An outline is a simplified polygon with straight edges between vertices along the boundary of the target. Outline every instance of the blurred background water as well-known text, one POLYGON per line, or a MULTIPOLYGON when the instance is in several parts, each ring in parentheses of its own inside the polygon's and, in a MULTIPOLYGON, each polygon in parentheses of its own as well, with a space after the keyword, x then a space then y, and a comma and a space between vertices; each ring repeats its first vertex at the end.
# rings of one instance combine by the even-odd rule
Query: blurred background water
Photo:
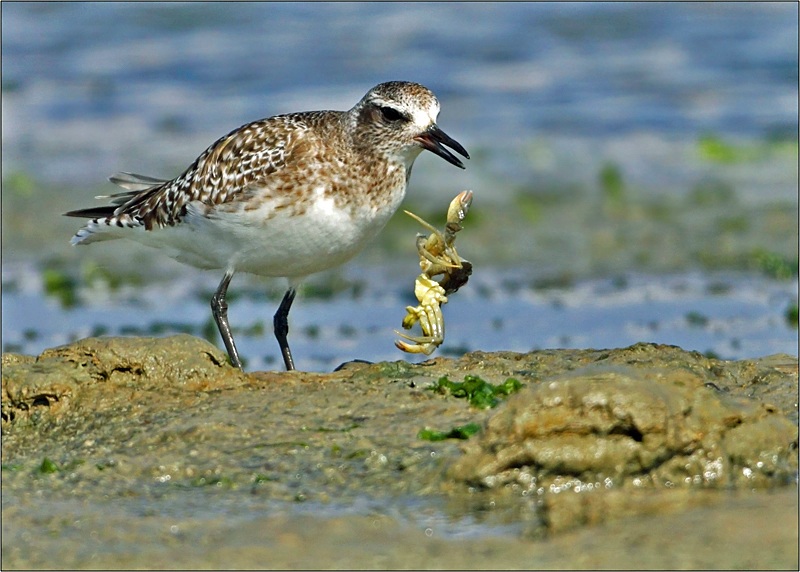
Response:
MULTIPOLYGON (((439 222, 449 200, 462 189, 474 189, 475 202, 458 241, 461 254, 475 263, 475 278, 444 307, 449 333, 442 352, 549 347, 610 347, 644 340, 670 343, 731 358, 797 351, 798 7, 792 3, 4 3, 2 13, 2 161, 3 349, 30 353, 86 335, 189 331, 216 340, 207 301, 221 276, 184 267, 153 251, 120 241, 72 249, 67 242, 80 222, 60 216, 64 211, 93 205, 93 196, 114 191, 106 176, 121 170, 173 178, 217 137, 248 121, 287 111, 350 108, 373 84, 392 79, 408 79, 428 85, 441 100, 440 126, 472 153, 466 172, 458 171, 428 153, 417 159, 405 207, 439 222)), ((347 359, 402 359, 391 343, 418 274, 414 245, 415 223, 400 214, 389 224, 381 240, 343 269, 314 279, 293 308, 291 340, 300 368, 325 370, 347 359)), ((238 275, 231 287, 231 319, 251 368, 280 364, 270 322, 283 285, 238 275)))

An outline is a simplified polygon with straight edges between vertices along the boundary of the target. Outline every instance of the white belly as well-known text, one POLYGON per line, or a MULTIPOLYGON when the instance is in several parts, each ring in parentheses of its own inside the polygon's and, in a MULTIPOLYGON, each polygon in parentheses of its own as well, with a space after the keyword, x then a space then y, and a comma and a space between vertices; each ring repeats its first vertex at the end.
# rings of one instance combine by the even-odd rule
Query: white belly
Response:
POLYGON ((231 212, 217 211, 206 217, 190 206, 188 214, 180 224, 151 231, 139 229, 125 234, 129 237, 162 250, 168 255, 180 261, 200 268, 242 271, 264 276, 299 278, 340 265, 353 257, 377 235, 398 207, 404 193, 400 193, 388 208, 370 209, 363 206, 357 209, 338 209, 331 198, 317 198, 304 213, 292 215, 286 211, 271 212, 269 217, 260 209, 231 212))

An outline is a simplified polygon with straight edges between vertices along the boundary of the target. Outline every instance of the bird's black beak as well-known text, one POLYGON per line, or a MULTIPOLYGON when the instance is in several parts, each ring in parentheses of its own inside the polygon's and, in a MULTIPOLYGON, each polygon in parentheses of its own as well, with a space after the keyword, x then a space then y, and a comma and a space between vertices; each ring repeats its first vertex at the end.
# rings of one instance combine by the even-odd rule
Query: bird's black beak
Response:
POLYGON ((471 158, 463 146, 443 132, 435 123, 430 128, 415 138, 424 148, 436 154, 452 164, 463 169, 465 168, 461 160, 444 147, 446 145, 467 159, 471 158))

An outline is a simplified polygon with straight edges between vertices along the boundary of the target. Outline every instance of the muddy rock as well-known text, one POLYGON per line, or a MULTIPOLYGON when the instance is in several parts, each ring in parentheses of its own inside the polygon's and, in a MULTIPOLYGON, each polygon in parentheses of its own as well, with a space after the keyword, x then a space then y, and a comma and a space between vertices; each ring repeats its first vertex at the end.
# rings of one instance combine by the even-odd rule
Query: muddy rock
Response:
POLYGON ((4 422, 43 414, 56 415, 65 411, 79 394, 95 384, 108 384, 109 389, 120 384, 141 389, 157 389, 166 390, 171 386, 184 385, 188 388, 200 388, 208 385, 224 386, 245 381, 242 373, 228 365, 226 355, 210 343, 189 335, 179 335, 167 338, 87 338, 74 343, 45 350, 36 358, 14 354, 2 354, 2 413, 4 422))
POLYGON ((527 490, 542 492, 558 489, 607 489, 623 487, 769 487, 792 483, 797 473, 797 428, 773 406, 745 398, 733 397, 713 386, 702 376, 687 370, 643 370, 628 366, 586 366, 569 374, 544 379, 510 398, 487 422, 483 436, 469 444, 465 456, 453 466, 452 477, 488 488, 515 482, 527 490))
POLYGON ((448 473, 451 478, 482 490, 501 490, 524 499, 531 506, 528 533, 534 537, 633 515, 662 514, 715 501, 716 496, 702 491, 771 488, 796 483, 798 427, 771 404, 730 394, 711 381, 714 369, 670 368, 645 368, 605 363, 590 365, 565 374, 546 377, 507 400, 486 423, 483 434, 464 447, 465 455, 454 462, 448 473))

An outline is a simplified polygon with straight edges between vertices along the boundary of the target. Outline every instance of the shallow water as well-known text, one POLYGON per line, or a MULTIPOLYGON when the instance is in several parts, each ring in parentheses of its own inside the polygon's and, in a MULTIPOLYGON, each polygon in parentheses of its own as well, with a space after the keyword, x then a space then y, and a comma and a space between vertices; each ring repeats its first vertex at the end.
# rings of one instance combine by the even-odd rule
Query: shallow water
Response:
MULTIPOLYGON (((562 287, 537 287, 522 271, 480 271, 443 306, 447 339, 436 355, 459 355, 469 350, 498 350, 525 351, 548 348, 614 348, 644 341, 675 345, 729 359, 753 358, 778 353, 797 355, 798 333, 785 314, 798 294, 796 281, 777 281, 753 274, 723 273, 711 274, 689 273, 666 276, 630 274, 608 279, 593 279, 562 287)), ((83 304, 65 309, 55 298, 45 296, 37 268, 23 265, 5 268, 3 302, 3 349, 37 355, 41 350, 98 333, 109 335, 167 335, 183 331, 201 336, 210 329, 212 342, 222 347, 211 320, 208 298, 216 285, 216 275, 198 272, 175 281, 138 288, 127 286, 114 293, 79 288, 83 304)), ((290 342, 299 369, 326 372, 351 359, 420 361, 426 357, 401 353, 393 344, 407 305, 411 303, 412 276, 394 281, 394 286, 386 288, 383 277, 376 277, 355 264, 342 273, 345 283, 358 286, 325 298, 299 296, 290 315, 290 342)), ((280 355, 272 333, 272 318, 279 301, 253 289, 254 283, 245 282, 231 299, 229 314, 240 353, 246 358, 248 370, 282 368, 280 355)))
MULTIPOLYGON (((149 510, 121 500, 110 506, 71 501, 55 503, 47 510, 3 498, 4 510, 19 520, 35 521, 42 533, 34 539, 21 527, 3 527, 10 544, 4 551, 4 564, 12 568, 34 568, 64 565, 80 568, 216 568, 353 569, 361 567, 395 569, 411 568, 518 569, 530 568, 617 569, 627 567, 643 569, 789 569, 797 567, 796 522, 797 491, 787 490, 769 496, 729 498, 728 507, 700 507, 678 514, 662 514, 625 521, 564 534, 545 542, 530 542, 502 533, 504 527, 462 522, 451 525, 436 517, 428 517, 432 503, 409 520, 379 505, 359 513, 328 516, 326 507, 315 506, 323 515, 297 507, 264 506, 252 498, 244 510, 241 503, 217 511, 216 518, 203 518, 173 505, 167 512, 158 502, 149 510), (25 551, 33 539, 41 551, 25 551), (480 542, 470 535, 480 529, 480 542)), ((223 499, 204 497, 206 512, 223 499)))
POLYGON ((79 221, 61 216, 64 211, 92 205, 94 196, 114 191, 105 178, 119 170, 173 177, 222 134, 250 120, 281 112, 320 108, 348 109, 373 84, 397 77, 428 83, 442 101, 441 126, 473 153, 463 172, 426 153, 416 162, 405 207, 423 215, 441 212, 456 193, 470 187, 476 196, 468 224, 478 216, 486 223, 467 256, 484 266, 531 264, 548 275, 605 276, 631 271, 680 272, 698 267, 694 250, 705 254, 699 265, 743 269, 734 258, 756 247, 797 259, 797 6, 788 4, 598 4, 367 4, 173 4, 11 3, 3 10, 3 263, 30 260, 49 266, 64 260, 76 266, 99 257, 100 246, 74 250, 67 244, 79 221), (642 251, 616 265, 606 261, 631 243, 640 243, 642 251), (651 234, 627 231, 630 224, 652 228, 651 234), (645 263, 651 250, 661 263, 645 263))

